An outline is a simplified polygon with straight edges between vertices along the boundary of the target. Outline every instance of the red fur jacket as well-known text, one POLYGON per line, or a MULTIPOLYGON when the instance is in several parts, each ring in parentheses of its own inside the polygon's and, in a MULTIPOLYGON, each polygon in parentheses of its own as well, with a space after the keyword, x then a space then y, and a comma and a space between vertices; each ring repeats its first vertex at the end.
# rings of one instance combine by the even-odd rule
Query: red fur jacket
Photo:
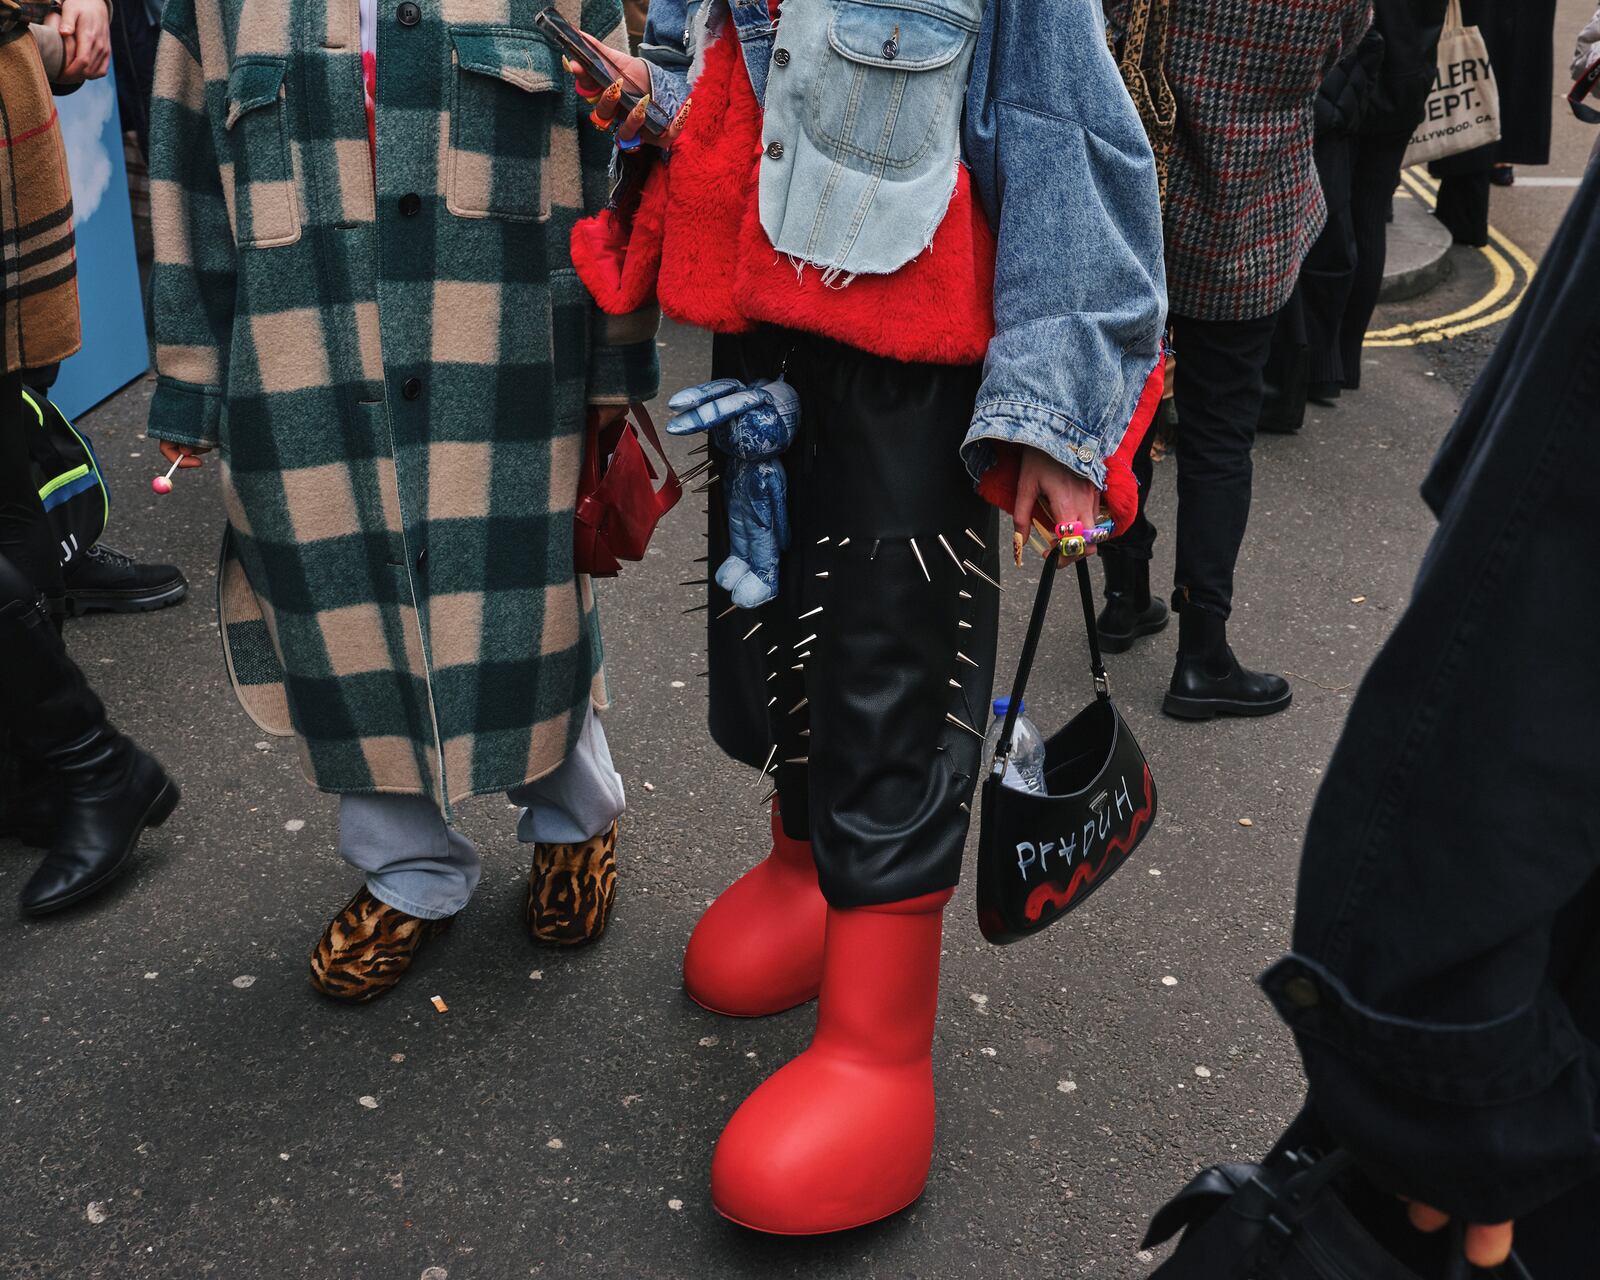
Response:
MULTIPOLYGON (((825 286, 816 267, 793 263, 774 249, 760 224, 757 187, 763 121, 731 29, 708 50, 702 72, 693 85, 694 110, 667 163, 655 165, 630 228, 625 232, 609 211, 579 223, 572 234, 573 265, 603 311, 625 315, 648 303, 653 291, 665 313, 675 320, 721 333, 738 333, 766 323, 826 336, 880 356, 907 362, 974 364, 982 362, 993 334, 994 235, 962 166, 947 215, 924 253, 890 276, 859 275, 845 288, 825 286)), ((1122 446, 1108 462, 1107 508, 1120 530, 1134 518, 1138 494, 1128 464, 1161 397, 1161 366, 1159 361, 1122 446)), ((1016 449, 1001 447, 999 464, 984 475, 980 493, 1008 511, 1017 473, 1016 449)))

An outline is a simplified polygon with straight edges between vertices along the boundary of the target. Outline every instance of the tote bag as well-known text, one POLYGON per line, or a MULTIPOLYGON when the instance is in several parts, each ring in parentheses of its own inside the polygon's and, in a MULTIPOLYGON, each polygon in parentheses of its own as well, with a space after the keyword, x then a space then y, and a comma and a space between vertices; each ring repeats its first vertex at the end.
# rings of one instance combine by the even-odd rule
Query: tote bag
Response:
POLYGON ((1415 129, 1403 162, 1408 166, 1427 163, 1500 141, 1502 132, 1498 89, 1485 42, 1478 27, 1464 26, 1459 0, 1450 0, 1438 48, 1436 75, 1421 122, 1415 129))

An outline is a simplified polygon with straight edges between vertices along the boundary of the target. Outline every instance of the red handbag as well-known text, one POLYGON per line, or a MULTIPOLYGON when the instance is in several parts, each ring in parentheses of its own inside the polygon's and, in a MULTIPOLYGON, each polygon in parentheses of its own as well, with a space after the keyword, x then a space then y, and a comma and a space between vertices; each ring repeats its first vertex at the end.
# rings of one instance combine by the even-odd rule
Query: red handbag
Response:
POLYGON ((603 429, 598 424, 598 417, 592 410, 588 419, 585 453, 579 480, 574 532, 574 564, 577 573, 601 577, 617 576, 621 560, 640 561, 659 520, 681 500, 682 486, 665 453, 650 416, 643 404, 634 403, 627 414, 603 429), (653 448, 657 460, 647 459, 640 436, 653 448))

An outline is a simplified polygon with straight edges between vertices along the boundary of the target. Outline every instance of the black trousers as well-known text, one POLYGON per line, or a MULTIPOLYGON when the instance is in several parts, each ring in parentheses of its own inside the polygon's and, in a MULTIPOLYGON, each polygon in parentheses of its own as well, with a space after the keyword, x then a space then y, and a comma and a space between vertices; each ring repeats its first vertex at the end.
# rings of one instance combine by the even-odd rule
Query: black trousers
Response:
POLYGON ((1328 222, 1306 257, 1298 285, 1304 307, 1306 338, 1309 348, 1309 383, 1342 385, 1346 376, 1339 339, 1340 323, 1351 294, 1357 258, 1357 247, 1353 224, 1352 196, 1353 140, 1346 132, 1325 132, 1316 138, 1315 161, 1328 206, 1328 222))
POLYGON ((1348 299, 1339 327, 1339 344, 1344 388, 1354 390, 1360 387, 1362 348, 1378 299, 1386 266, 1389 217, 1409 140, 1408 134, 1358 135, 1351 139, 1350 194, 1350 219, 1355 248, 1355 266, 1348 299))
POLYGON ((31 582, 36 592, 57 599, 65 592, 56 542, 33 480, 28 447, 29 416, 22 398, 22 382, 20 374, 0 375, 0 554, 31 582))
MULTIPOLYGON (((957 882, 989 710, 998 630, 997 589, 959 561, 998 579, 997 513, 977 497, 958 454, 980 385, 980 368, 899 363, 791 330, 765 328, 748 335, 716 339, 713 375, 746 380, 786 376, 803 402, 800 432, 785 458, 793 541, 781 561, 779 596, 760 609, 729 612, 730 598, 712 582, 709 587, 710 727, 725 752, 753 768, 773 768, 784 828, 792 838, 811 840, 824 894, 834 906, 851 907, 897 901, 952 887, 957 882)), ((728 552, 727 516, 718 486, 708 506, 711 575, 728 552)))
MULTIPOLYGON (((1277 321, 1276 315, 1236 322, 1201 320, 1172 316, 1173 348, 1177 364, 1175 398, 1179 422, 1176 443, 1178 504, 1174 608, 1194 607, 1227 618, 1231 611, 1234 571, 1248 521, 1252 484, 1252 450, 1263 397, 1263 375, 1277 321)), ((1101 554, 1149 560, 1157 532, 1147 513, 1150 473, 1147 444, 1133 466, 1140 483, 1140 513, 1126 534, 1101 554)))

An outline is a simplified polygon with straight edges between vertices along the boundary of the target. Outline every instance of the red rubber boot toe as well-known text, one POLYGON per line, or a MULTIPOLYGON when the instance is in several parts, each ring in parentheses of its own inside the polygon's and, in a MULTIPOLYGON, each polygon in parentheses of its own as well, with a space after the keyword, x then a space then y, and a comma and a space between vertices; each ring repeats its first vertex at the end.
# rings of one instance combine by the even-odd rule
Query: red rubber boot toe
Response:
POLYGON ((768 1079, 739 1108, 723 1133, 712 1163, 712 1200, 720 1214, 746 1227, 774 1234, 815 1235, 862 1226, 898 1212, 922 1194, 931 1164, 935 1123, 931 1050, 936 1007, 942 912, 950 894, 943 892, 897 904, 828 912, 826 951, 817 1029, 811 1047, 768 1079))
POLYGON ((708 908, 691 935, 684 958, 684 987, 691 998, 712 1012, 737 1017, 758 1017, 778 1013, 816 998, 821 984, 827 907, 820 891, 810 844, 785 836, 775 803, 772 812, 773 849, 769 856, 734 883, 708 908))

